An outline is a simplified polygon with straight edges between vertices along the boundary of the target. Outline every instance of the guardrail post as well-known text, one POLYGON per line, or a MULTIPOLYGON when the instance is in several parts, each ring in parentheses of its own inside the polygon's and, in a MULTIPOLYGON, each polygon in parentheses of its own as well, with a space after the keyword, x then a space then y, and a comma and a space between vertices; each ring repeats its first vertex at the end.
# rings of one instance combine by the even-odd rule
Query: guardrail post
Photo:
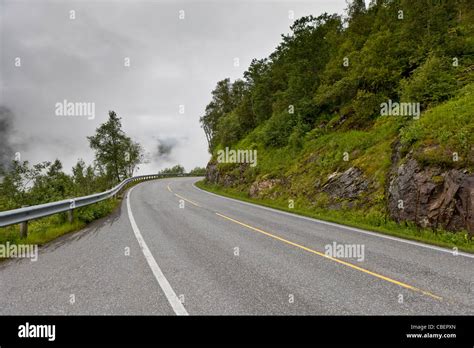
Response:
POLYGON ((27 221, 20 223, 20 238, 26 238, 28 233, 28 221, 27 221))
POLYGON ((71 209, 72 210, 68 210, 67 213, 67 219, 69 223, 72 223, 73 221, 73 210, 71 209))
MULTIPOLYGON (((28 233, 28 221, 25 221, 20 223, 20 238, 26 238, 28 233)), ((22 208, 24 207, 28 207, 25 205, 23 205, 22 208)))
POLYGON ((70 199, 70 210, 67 211, 67 221, 70 223, 74 222, 73 221, 73 211, 76 205, 75 203, 75 199, 70 199))

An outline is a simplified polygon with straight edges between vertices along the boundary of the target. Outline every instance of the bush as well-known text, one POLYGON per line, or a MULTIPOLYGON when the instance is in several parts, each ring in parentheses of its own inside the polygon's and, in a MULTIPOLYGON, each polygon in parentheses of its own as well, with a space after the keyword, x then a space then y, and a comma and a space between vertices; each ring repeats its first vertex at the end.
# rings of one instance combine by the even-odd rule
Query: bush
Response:
POLYGON ((291 133, 295 123, 294 119, 292 119, 292 115, 284 112, 280 112, 273 115, 267 122, 264 127, 264 142, 266 146, 280 147, 284 146, 288 143, 288 139, 291 133))
POLYGON ((419 102, 423 109, 446 100, 452 96, 456 90, 456 81, 454 77, 454 72, 450 71, 451 63, 447 58, 430 55, 424 63, 424 64, 417 68, 409 78, 401 81, 401 101, 408 102, 419 102))
POLYGON ((116 200, 110 199, 101 202, 77 209, 77 219, 85 223, 88 223, 105 216, 111 212, 115 206, 116 200))
POLYGON ((241 130, 238 115, 234 112, 226 115, 220 119, 217 127, 218 141, 222 146, 229 146, 236 142, 240 138, 240 134, 241 130))

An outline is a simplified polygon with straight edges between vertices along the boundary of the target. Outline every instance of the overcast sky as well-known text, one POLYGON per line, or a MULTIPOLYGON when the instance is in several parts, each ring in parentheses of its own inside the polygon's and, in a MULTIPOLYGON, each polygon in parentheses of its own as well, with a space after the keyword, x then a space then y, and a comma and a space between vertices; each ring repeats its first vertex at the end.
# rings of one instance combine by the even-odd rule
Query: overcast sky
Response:
POLYGON ((86 137, 93 134, 96 128, 107 119, 108 110, 114 110, 121 117, 125 132, 144 147, 150 158, 150 163, 141 165, 140 174, 153 173, 160 169, 179 163, 189 170, 196 166, 205 166, 209 158, 205 136, 198 123, 217 81, 229 77, 233 80, 241 77, 252 59, 267 57, 279 43, 281 34, 287 33, 293 20, 289 18, 292 10, 296 18, 309 14, 342 13, 347 6, 345 0, 281 1, 94 1, 0 1, 0 73, 0 143, 3 153, 21 152, 21 159, 33 163, 60 158, 67 172, 80 157, 90 164, 94 159, 86 137), (95 103, 95 118, 80 116, 56 116, 55 104, 70 101, 95 103), (123 66, 127 57, 131 60, 129 67, 123 66), (75 19, 70 19, 71 10, 75 11, 75 19), (235 57, 241 65, 234 67, 235 57), (180 105, 184 105, 184 113, 180 114, 180 105))

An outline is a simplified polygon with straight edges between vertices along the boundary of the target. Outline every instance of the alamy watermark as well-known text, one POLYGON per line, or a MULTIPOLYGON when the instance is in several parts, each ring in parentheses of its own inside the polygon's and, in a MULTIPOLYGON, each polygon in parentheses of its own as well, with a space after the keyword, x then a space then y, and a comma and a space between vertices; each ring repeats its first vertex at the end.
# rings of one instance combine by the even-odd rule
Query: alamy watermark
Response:
POLYGON ((23 325, 19 325, 18 330, 18 338, 46 338, 50 341, 55 341, 55 336, 56 328, 54 324, 47 325, 31 324, 27 322, 23 325))
POLYGON ((86 116, 90 120, 95 119, 95 102, 69 102, 65 99, 61 102, 57 102, 55 105, 55 112, 56 116, 86 116))
POLYGON ((420 115, 420 103, 398 102, 393 102, 390 98, 388 101, 380 104, 380 116, 411 116, 415 119, 419 119, 420 115))
POLYGON ((0 244, 0 258, 30 258, 32 262, 37 261, 38 257, 38 245, 34 244, 12 244, 8 241, 4 244, 0 244))
POLYGON ((325 255, 335 258, 353 258, 362 263, 365 259, 365 244, 340 244, 333 242, 334 243, 325 245, 325 255))
POLYGON ((257 164, 257 150, 233 150, 226 147, 225 150, 218 150, 217 163, 249 163, 251 167, 255 167, 257 164))

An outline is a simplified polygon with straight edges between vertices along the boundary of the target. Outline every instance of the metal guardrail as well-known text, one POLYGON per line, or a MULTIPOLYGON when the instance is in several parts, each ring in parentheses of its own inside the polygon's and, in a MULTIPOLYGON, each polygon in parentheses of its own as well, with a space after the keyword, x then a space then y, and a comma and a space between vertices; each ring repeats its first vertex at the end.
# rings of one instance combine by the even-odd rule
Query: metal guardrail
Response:
POLYGON ((127 184, 138 181, 149 180, 172 176, 189 176, 189 174, 154 174, 152 175, 142 175, 126 179, 112 189, 103 192, 81 197, 68 199, 22 208, 0 212, 0 227, 2 227, 22 223, 26 223, 30 220, 36 219, 63 212, 70 212, 74 209, 100 202, 114 196, 122 190, 127 184))

